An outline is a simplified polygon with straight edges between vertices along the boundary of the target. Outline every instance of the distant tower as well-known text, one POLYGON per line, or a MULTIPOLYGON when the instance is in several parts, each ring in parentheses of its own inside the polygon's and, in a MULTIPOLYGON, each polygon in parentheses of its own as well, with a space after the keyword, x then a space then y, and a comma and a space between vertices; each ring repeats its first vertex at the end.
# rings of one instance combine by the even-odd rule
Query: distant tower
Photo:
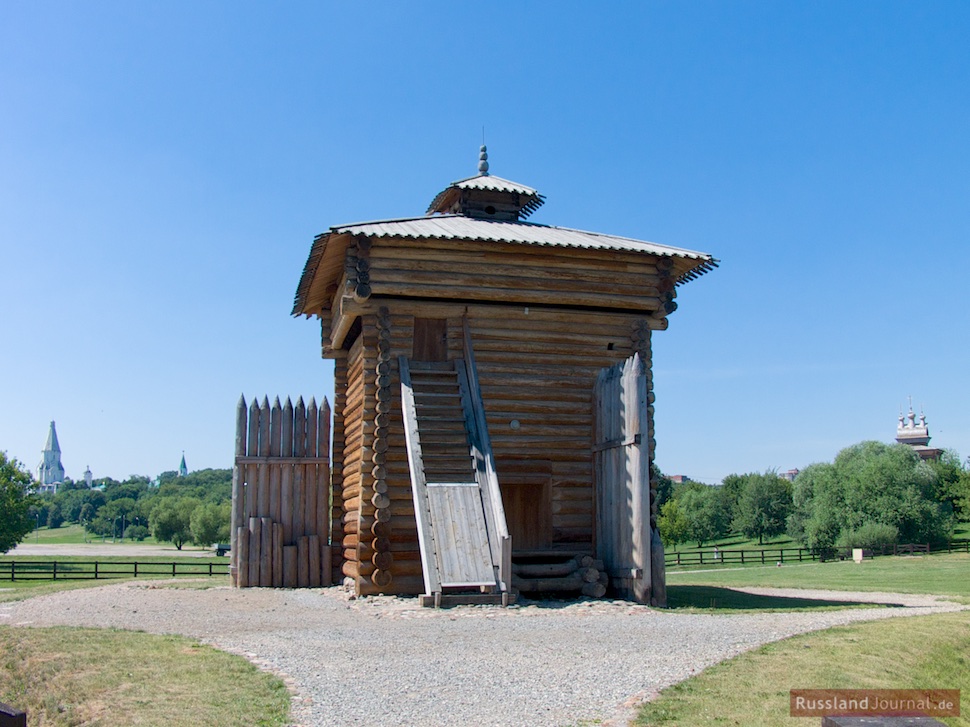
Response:
POLYGON ((925 415, 921 412, 919 423, 916 422, 916 416, 912 407, 911 399, 908 413, 905 417, 900 410, 897 429, 896 442, 910 446, 923 460, 938 459, 942 450, 928 446, 931 437, 929 433, 925 415))
POLYGON ((181 461, 178 471, 178 476, 183 477, 187 476, 188 472, 185 459, 184 452, 183 450, 181 461))
POLYGON ((88 464, 84 473, 84 480, 87 487, 90 488, 93 486, 93 475, 88 464))
POLYGON ((47 491, 51 492, 56 491, 57 484, 63 482, 65 478, 65 471, 61 462, 61 453, 55 427, 55 422, 51 420, 47 442, 42 454, 42 460, 38 466, 37 477, 41 492, 47 491))

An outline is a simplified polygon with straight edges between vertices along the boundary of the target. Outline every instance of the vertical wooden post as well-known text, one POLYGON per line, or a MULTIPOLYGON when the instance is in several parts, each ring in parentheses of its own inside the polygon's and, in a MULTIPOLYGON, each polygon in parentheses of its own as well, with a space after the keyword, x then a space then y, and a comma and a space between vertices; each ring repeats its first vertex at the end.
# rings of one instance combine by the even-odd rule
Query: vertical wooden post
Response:
POLYGON ((320 538, 316 535, 312 535, 308 537, 308 583, 309 587, 319 587, 321 584, 321 559, 320 538))
MULTIPOLYGON (((307 503, 306 480, 306 468, 304 464, 295 466, 294 489, 294 537, 301 537, 308 534, 306 526, 306 511, 307 503)), ((306 456, 306 408, 301 395, 294 410, 294 430, 293 434, 294 456, 298 458, 306 456)))
POLYGON ((309 587, 309 537, 300 537, 297 542, 297 557, 298 579, 298 586, 301 588, 309 587))
POLYGON ((240 525, 237 529, 236 540, 239 550, 237 564, 237 585, 241 588, 245 588, 250 586, 249 573, 250 562, 249 553, 250 540, 248 527, 240 525))
MULTIPOLYGON (((293 476, 294 468, 292 464, 283 464, 281 476, 281 523, 283 527, 283 539, 285 544, 289 545, 294 542, 293 523, 294 519, 293 476)), ((281 446, 281 455, 288 458, 293 456, 293 409, 291 401, 288 396, 283 411, 281 446)))
MULTIPOLYGON (((258 455, 259 431, 259 407, 258 400, 254 397, 249 409, 247 455, 253 457, 258 455)), ((255 464, 248 464, 246 475, 246 492, 244 518, 257 516, 256 488, 257 474, 257 468, 255 464)))
MULTIPOLYGON (((243 491, 245 471, 245 466, 234 462, 232 485, 231 515, 230 534, 230 581, 233 586, 238 586, 238 551, 237 530, 244 519, 245 496, 243 491)), ((245 455, 246 447, 246 435, 247 417, 246 402, 242 394, 237 404, 235 451, 236 458, 245 455)))
POLYGON ((298 553, 298 549, 296 545, 284 545, 283 551, 284 588, 295 588, 298 584, 298 569, 297 565, 298 553))
MULTIPOLYGON (((269 511, 261 514, 268 515, 275 522, 280 522, 281 505, 280 498, 280 467, 279 463, 272 463, 269 474, 269 511)), ((271 410, 270 425, 270 458, 277 458, 281 456, 281 439, 282 411, 278 395, 271 410)))
MULTIPOLYGON (((270 453, 270 408, 268 397, 264 396, 260 409, 259 434, 259 457, 269 458, 270 453)), ((269 476, 267 464, 261 463, 258 466, 258 491, 256 516, 260 517, 268 515, 270 510, 269 493, 269 476)))
POLYGON ((260 585, 260 556, 261 534, 261 520, 257 517, 250 517, 249 522, 249 587, 256 587, 260 585))
POLYGON ((273 547, 273 563, 272 567, 273 573, 273 588, 279 588, 283 587, 284 574, 283 571, 283 550, 282 527, 279 523, 273 523, 272 527, 273 547))
POLYGON ((259 586, 263 587, 272 587, 273 583, 272 560, 273 524, 271 518, 267 517, 261 517, 260 542, 260 556, 259 560, 260 574, 259 586))

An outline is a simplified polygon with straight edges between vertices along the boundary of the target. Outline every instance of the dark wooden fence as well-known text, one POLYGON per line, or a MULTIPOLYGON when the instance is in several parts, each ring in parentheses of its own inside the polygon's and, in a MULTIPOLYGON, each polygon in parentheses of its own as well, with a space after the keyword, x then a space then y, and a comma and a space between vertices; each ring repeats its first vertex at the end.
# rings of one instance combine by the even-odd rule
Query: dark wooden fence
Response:
POLYGON ((150 562, 128 561, 109 562, 89 561, 25 561, 9 560, 0 562, 0 581, 33 580, 48 580, 134 578, 204 577, 228 575, 228 563, 179 561, 175 562, 150 562))
MULTIPOLYGON (((665 567, 706 565, 706 566, 785 563, 852 559, 852 549, 767 548, 753 549, 713 549, 665 553, 665 567)), ((970 540, 960 540, 942 544, 891 544, 864 550, 864 557, 871 558, 876 556, 927 553, 936 552, 970 552, 970 540)))

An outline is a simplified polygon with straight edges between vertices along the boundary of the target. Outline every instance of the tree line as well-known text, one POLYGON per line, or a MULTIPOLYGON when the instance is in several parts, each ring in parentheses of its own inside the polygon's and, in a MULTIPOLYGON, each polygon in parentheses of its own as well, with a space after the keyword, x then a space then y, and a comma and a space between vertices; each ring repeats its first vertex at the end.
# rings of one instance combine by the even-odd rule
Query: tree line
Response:
POLYGON ((970 521, 970 462, 962 463, 958 454, 947 449, 938 460, 923 461, 906 445, 864 441, 841 450, 832 463, 816 463, 805 468, 791 482, 771 472, 728 475, 719 485, 712 486, 690 481, 674 484, 659 471, 655 471, 659 507, 657 525, 664 544, 670 548, 690 541, 702 546, 734 534, 763 541, 783 534, 812 549, 865 547, 897 543, 939 543, 951 539, 956 521, 970 521))
POLYGON ((9 459, 0 451, 0 503, 9 514, 0 525, 0 554, 13 547, 36 526, 45 525, 49 528, 58 528, 67 522, 82 525, 88 533, 95 537, 143 541, 151 534, 158 542, 172 542, 179 550, 187 543, 203 546, 229 541, 232 471, 228 469, 203 469, 180 478, 175 471, 163 472, 154 483, 147 476, 133 475, 123 481, 106 478, 95 480, 92 487, 67 479, 59 485, 56 493, 34 494, 32 476, 14 459, 9 459), (7 529, 11 534, 4 540, 7 529))

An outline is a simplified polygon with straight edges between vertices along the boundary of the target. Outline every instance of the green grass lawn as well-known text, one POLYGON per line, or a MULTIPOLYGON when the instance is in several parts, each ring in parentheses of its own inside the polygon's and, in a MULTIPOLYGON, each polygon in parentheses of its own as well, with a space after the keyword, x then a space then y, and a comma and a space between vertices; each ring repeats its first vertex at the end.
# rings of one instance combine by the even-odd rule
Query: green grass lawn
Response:
POLYGON ((113 630, 66 628, 22 628, 0 627, 0 700, 27 712, 31 725, 287 725, 291 698, 281 678, 262 672, 241 657, 231 655, 183 637, 113 630))
MULTIPOLYGON (((802 543, 796 542, 786 535, 780 535, 766 540, 760 545, 757 538, 748 538, 741 534, 734 533, 724 538, 706 543, 701 547, 695 542, 683 543, 671 548, 666 548, 666 552, 671 553, 680 552, 684 553, 700 550, 711 550, 715 547, 722 549, 761 549, 792 548, 806 547, 802 543)), ((958 523, 955 528, 952 540, 959 540, 970 539, 970 523, 958 523)))
MULTIPOLYGON (((133 580, 129 577, 119 577, 103 572, 111 569, 111 563, 130 563, 136 559, 129 556, 99 556, 95 558, 88 556, 23 556, 14 558, 8 555, 0 557, 0 602, 18 600, 62 590, 101 586, 125 580, 133 580), (73 579, 59 577, 56 581, 46 578, 7 580, 9 573, 3 571, 2 564, 13 559, 19 564, 49 564, 52 560, 58 563, 59 574, 72 575, 71 569, 75 568, 85 574, 92 575, 94 561, 99 562, 99 580, 91 577, 73 579)), ((215 586, 228 584, 227 566, 229 561, 228 557, 172 556, 138 556, 139 564, 162 564, 179 563, 178 578, 197 578, 199 575, 191 575, 190 570, 205 576, 205 583, 215 586), (213 563, 213 570, 220 575, 209 576, 201 571, 208 571, 208 563, 213 563)), ((171 573, 161 567, 155 568, 148 566, 139 572, 150 571, 138 580, 171 578, 171 573)))
MULTIPOLYGON (((790 718, 789 690, 794 689, 930 688, 970 690, 970 611, 921 617, 884 620, 834 628, 772 643, 707 669, 700 674, 663 691, 659 697, 641 708, 636 724, 644 727, 657 725, 689 727, 740 725, 747 727, 773 727, 818 725, 822 718, 790 718)), ((970 725, 964 696, 964 717, 937 719, 952 727, 970 725)))
MULTIPOLYGON (((695 677, 663 691, 659 697, 642 708, 637 724, 700 727, 707 725, 742 725, 756 727, 810 724, 810 718, 789 718, 789 690, 833 688, 951 688, 970 693, 970 611, 958 613, 884 620, 831 629, 770 644, 710 668, 695 677)), ((667 573, 668 598, 674 608, 713 608, 719 610, 785 607, 772 597, 749 598, 732 588, 748 586, 943 594, 970 604, 970 554, 954 554, 923 556, 886 556, 859 563, 841 561, 820 563, 671 572, 667 573)), ((789 605, 800 610, 832 606, 824 601, 797 599, 789 605)), ((970 726, 970 718, 939 718, 944 724, 970 726)))
POLYGON ((876 591, 943 594, 970 598, 970 554, 954 553, 925 556, 884 556, 865 561, 860 564, 850 561, 783 565, 739 567, 721 566, 717 569, 685 571, 667 570, 667 588, 686 585, 723 587, 756 586, 792 588, 813 588, 850 591, 876 591))
MULTIPOLYGON (((87 533, 81 525, 73 524, 66 524, 61 527, 52 529, 45 527, 32 531, 23 541, 23 545, 65 545, 94 544, 110 546, 114 544, 154 546, 169 547, 175 548, 171 543, 156 541, 151 535, 142 541, 127 539, 120 539, 104 538, 87 533)), ((188 551, 211 550, 211 548, 204 548, 187 544, 182 549, 188 551)))

